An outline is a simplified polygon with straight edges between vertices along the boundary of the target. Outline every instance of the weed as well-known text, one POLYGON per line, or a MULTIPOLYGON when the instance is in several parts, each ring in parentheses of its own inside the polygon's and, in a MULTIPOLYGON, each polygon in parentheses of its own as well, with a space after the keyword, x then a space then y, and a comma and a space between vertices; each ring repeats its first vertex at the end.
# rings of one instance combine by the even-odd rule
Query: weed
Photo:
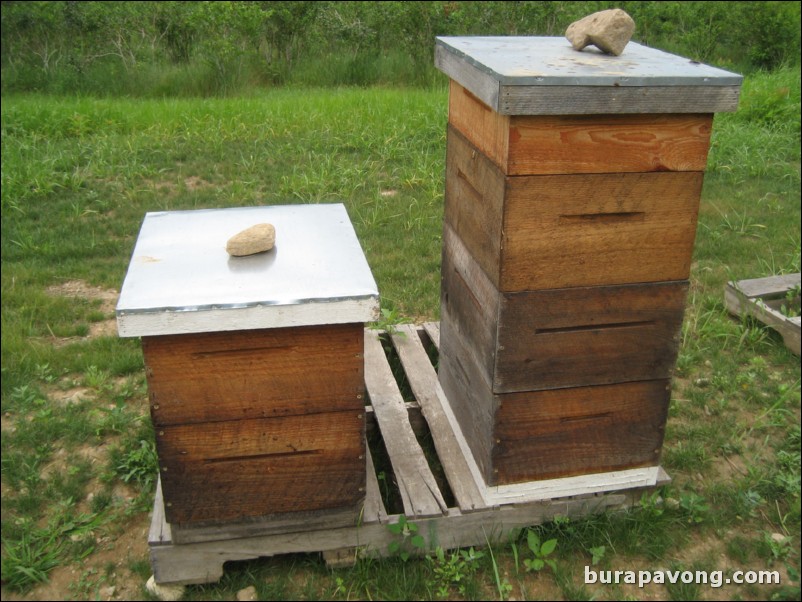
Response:
MULTIPOLYGON (((494 581, 500 600, 508 600, 513 590, 513 588, 506 577, 502 579, 499 570, 498 564, 491 544, 485 533, 485 539, 493 571, 493 575, 494 581)), ((515 560, 516 572, 518 567, 517 547, 515 541, 511 541, 512 547, 515 554, 515 560)))
POLYGON ((779 533, 773 533, 763 532, 761 543, 762 556, 767 559, 770 564, 787 559, 793 550, 791 537, 783 535, 779 533))
POLYGON ((604 558, 607 550, 606 546, 596 546, 588 549, 588 551, 591 555, 591 564, 595 566, 599 564, 604 558))
POLYGON ((796 317, 800 316, 800 285, 796 285, 788 290, 780 307, 780 310, 783 315, 787 317, 796 317))
MULTIPOLYGON (((674 582, 669 581, 664 585, 668 591, 669 597, 672 600, 685 602, 699 599, 701 586, 692 580, 688 581, 682 579, 678 579, 674 582)), ((685 571, 681 564, 673 563, 669 570, 678 574, 685 571)))
POLYGON ((422 535, 418 533, 418 525, 408 521, 405 515, 401 514, 397 522, 389 524, 386 528, 393 534, 399 537, 388 545, 388 550, 391 554, 396 555, 405 562, 409 559, 412 551, 422 551, 425 547, 425 541, 422 535))
POLYGON ((60 564, 63 547, 63 542, 56 531, 35 528, 31 525, 22 527, 19 539, 13 541, 3 537, 2 579, 10 589, 23 592, 42 582, 46 581, 48 572, 60 564))
POLYGON ((679 507, 686 518, 688 523, 697 524, 701 523, 705 520, 710 509, 703 497, 693 492, 684 492, 680 494, 679 503, 679 507))
POLYGON ((138 440, 137 445, 126 451, 116 454, 117 458, 114 464, 114 472, 126 483, 138 483, 143 490, 150 489, 158 473, 158 458, 155 445, 152 441, 144 440, 138 440))
POLYGON ((467 550, 456 550, 446 553, 439 545, 435 550, 434 555, 425 557, 433 570, 435 590, 439 598, 447 599, 453 587, 461 596, 465 596, 470 586, 469 582, 478 568, 478 561, 484 557, 484 553, 471 548, 467 550))
POLYGON ((409 320, 400 315, 396 309, 381 308, 381 319, 371 325, 372 330, 373 329, 385 331, 389 334, 393 335, 402 334, 397 330, 397 326, 409 322, 409 320))
POLYGON ((524 558, 524 565, 527 571, 539 571, 547 566, 554 570, 556 566, 555 560, 549 556, 555 551, 557 544, 557 539, 550 539, 542 542, 540 536, 534 529, 528 529, 526 533, 526 540, 528 548, 534 558, 524 558))

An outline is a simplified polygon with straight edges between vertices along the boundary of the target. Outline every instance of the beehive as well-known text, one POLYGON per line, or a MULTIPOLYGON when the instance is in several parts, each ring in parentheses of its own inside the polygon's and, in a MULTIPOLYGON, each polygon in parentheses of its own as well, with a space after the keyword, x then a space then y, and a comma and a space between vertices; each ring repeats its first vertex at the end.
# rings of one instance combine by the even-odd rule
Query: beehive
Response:
POLYGON ((687 290, 701 192, 714 112, 735 110, 742 77, 631 42, 619 58, 589 48, 577 53, 565 39, 529 37, 447 37, 436 40, 436 64, 450 79, 442 272, 440 382, 487 485, 503 485, 658 465, 687 290))
POLYGON ((376 286, 343 204, 280 206, 147 213, 142 225, 117 307, 119 336, 141 337, 167 522, 179 525, 222 522, 292 513, 358 507, 364 496, 365 478, 363 323, 377 318, 378 296, 376 286), (243 257, 230 257, 225 250, 228 238, 254 224, 266 222, 276 226, 276 245, 271 251, 243 257))

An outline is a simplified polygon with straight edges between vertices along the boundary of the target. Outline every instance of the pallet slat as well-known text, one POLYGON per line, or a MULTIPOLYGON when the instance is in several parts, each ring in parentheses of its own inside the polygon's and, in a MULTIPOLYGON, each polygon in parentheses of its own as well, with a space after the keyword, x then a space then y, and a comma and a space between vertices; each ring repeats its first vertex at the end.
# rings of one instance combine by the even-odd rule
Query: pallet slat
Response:
POLYGON ((429 426, 438 456, 442 464, 453 493, 462 512, 486 508, 482 495, 471 474, 458 442, 454 436, 436 393, 438 384, 437 375, 421 342, 416 328, 411 325, 402 325, 392 339, 406 372, 407 378, 429 426))
POLYGON ((404 401, 386 358, 376 331, 365 330, 365 383, 387 449, 402 498, 406 515, 414 517, 433 516, 445 514, 447 506, 410 424, 404 404, 404 401))
POLYGON ((789 317, 768 304, 773 301, 780 300, 791 290, 799 287, 802 281, 802 273, 728 282, 725 288, 725 303, 729 312, 737 316, 751 316, 775 330, 782 336, 785 346, 797 355, 801 354, 801 338, 800 317, 789 317))

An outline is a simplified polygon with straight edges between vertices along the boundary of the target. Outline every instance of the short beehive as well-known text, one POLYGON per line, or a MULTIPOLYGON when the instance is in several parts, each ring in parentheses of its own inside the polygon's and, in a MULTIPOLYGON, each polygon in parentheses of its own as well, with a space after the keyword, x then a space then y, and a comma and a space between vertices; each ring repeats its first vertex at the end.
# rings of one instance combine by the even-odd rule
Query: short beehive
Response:
POLYGON ((589 49, 578 52, 563 38, 471 37, 437 39, 436 65, 450 77, 441 310, 440 381, 487 485, 500 485, 658 466, 687 290, 700 198, 714 112, 736 110, 741 76, 633 43, 617 58, 589 49))
POLYGON ((379 304, 376 285, 343 204, 317 205, 275 206, 149 213, 145 216, 117 307, 118 331, 122 337, 141 337, 167 522, 179 525, 229 521, 297 512, 357 507, 364 496, 365 477, 363 323, 376 319, 379 304), (259 222, 275 225, 276 241, 273 250, 245 257, 230 257, 225 250, 228 238, 259 222))

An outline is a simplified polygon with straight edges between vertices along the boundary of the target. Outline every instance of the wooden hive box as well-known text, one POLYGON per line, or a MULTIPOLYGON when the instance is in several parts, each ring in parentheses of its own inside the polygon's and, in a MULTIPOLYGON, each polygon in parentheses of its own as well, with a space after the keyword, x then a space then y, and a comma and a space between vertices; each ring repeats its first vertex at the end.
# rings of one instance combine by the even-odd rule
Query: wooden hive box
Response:
POLYGON ((303 512, 353 508, 356 517, 365 489, 365 446, 363 334, 364 322, 376 319, 379 294, 343 204, 329 204, 147 213, 142 226, 117 307, 119 336, 141 336, 167 521, 178 526, 216 523, 303 512), (225 250, 227 240, 241 230, 266 221, 276 227, 276 243, 272 251, 244 257, 230 257, 225 250))
POLYGON ((633 43, 618 58, 590 49, 577 53, 564 38, 445 37, 437 40, 435 64, 450 78, 442 270, 440 382, 487 484, 493 486, 626 470, 658 466, 686 296, 700 199, 714 112, 735 110, 742 77, 633 43))

